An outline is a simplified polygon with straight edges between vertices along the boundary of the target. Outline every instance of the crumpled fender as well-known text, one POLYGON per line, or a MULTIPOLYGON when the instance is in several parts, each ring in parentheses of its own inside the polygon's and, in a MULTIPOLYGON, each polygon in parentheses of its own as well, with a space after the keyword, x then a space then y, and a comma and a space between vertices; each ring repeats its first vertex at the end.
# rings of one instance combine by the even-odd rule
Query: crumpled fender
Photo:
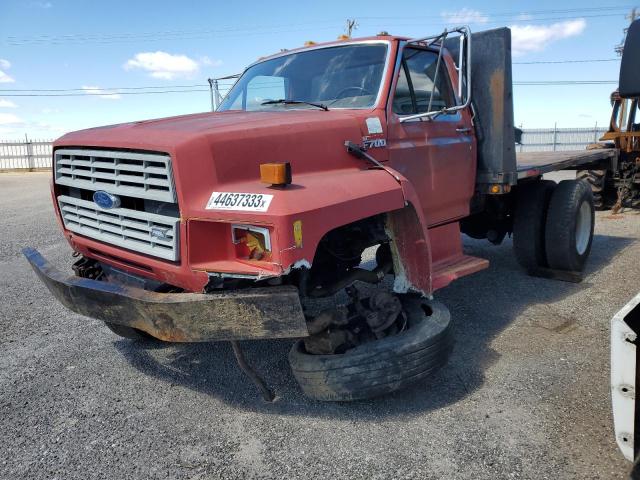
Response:
POLYGON ((431 273, 431 252, 427 225, 415 190, 411 183, 397 171, 385 166, 385 170, 379 169, 360 170, 349 172, 338 172, 334 175, 329 175, 325 172, 313 179, 305 178, 301 179, 307 188, 296 197, 296 203, 288 206, 294 211, 289 211, 284 222, 288 225, 278 229, 279 234, 288 230, 291 236, 281 245, 281 260, 284 270, 303 266, 310 267, 319 241, 328 232, 338 227, 378 214, 387 213, 387 232, 392 239, 392 251, 396 276, 394 290, 400 293, 413 291, 429 296, 432 290, 431 273), (296 248, 292 226, 295 221, 302 221, 303 249, 296 248))
POLYGON ((389 168, 399 179, 406 205, 403 209, 389 212, 387 216, 387 233, 392 238, 391 247, 395 272, 394 291, 398 293, 405 293, 411 290, 429 297, 432 292, 432 258, 427 223, 416 192, 412 184, 403 176, 396 171, 389 168))

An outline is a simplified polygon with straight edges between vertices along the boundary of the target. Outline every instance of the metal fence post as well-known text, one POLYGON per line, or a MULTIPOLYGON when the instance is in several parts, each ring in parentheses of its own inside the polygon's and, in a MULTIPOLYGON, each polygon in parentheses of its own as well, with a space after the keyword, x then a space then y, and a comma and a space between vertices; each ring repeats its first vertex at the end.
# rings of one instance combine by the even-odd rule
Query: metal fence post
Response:
POLYGON ((32 142, 30 142, 27 136, 27 134, 25 134, 25 141, 27 152, 27 161, 28 169, 30 170, 35 169, 35 162, 32 142))
POLYGON ((554 123, 553 140, 553 151, 556 151, 557 141, 557 123, 558 122, 554 123))
POLYGON ((594 135, 593 142, 596 143, 598 142, 597 127, 597 120, 594 127, 594 135))

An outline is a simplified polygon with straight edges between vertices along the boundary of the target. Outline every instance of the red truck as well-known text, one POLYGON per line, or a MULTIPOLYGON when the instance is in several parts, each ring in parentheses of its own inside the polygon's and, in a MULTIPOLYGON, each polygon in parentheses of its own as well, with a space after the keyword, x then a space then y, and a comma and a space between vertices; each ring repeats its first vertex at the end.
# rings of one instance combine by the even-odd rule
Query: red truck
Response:
POLYGON ((566 180, 556 184, 541 177, 553 170, 594 168, 616 155, 615 149, 527 154, 516 158, 513 122, 510 31, 506 28, 472 34, 462 26, 430 37, 412 39, 388 35, 311 45, 258 60, 244 71, 216 111, 70 132, 54 143, 51 193, 60 227, 75 253, 74 276, 59 272, 32 248, 23 251, 39 277, 65 306, 77 313, 104 321, 115 334, 134 339, 150 337, 170 342, 231 341, 242 368, 259 384, 268 399, 271 395, 244 360, 237 340, 298 337, 289 355, 292 371, 305 393, 320 400, 350 400, 381 395, 432 375, 447 359, 452 347, 449 312, 432 295, 456 279, 488 267, 487 260, 464 254, 461 233, 497 244, 512 233, 516 258, 528 273, 577 280, 590 251, 594 224, 593 194, 585 181, 566 180), (313 315, 305 309, 317 299, 346 291, 349 302, 313 315), (377 246, 375 267, 361 266, 363 251, 377 246), (393 277, 393 289, 362 289, 359 282, 374 284, 393 277))

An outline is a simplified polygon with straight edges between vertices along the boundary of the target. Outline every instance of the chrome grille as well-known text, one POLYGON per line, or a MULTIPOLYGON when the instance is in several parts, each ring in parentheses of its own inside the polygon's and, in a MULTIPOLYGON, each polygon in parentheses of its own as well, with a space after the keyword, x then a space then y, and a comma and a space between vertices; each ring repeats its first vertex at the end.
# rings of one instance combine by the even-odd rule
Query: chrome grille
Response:
POLYGON ((92 202, 68 196, 58 196, 58 202, 65 227, 69 230, 81 235, 124 248, 165 259, 175 261, 179 258, 179 245, 178 238, 179 218, 161 215, 122 208, 103 210, 92 202))
POLYGON ((103 190, 113 194, 172 203, 177 203, 171 169, 171 159, 169 155, 152 153, 141 153, 111 150, 69 149, 64 148, 55 150, 55 180, 57 184, 92 190, 103 190))

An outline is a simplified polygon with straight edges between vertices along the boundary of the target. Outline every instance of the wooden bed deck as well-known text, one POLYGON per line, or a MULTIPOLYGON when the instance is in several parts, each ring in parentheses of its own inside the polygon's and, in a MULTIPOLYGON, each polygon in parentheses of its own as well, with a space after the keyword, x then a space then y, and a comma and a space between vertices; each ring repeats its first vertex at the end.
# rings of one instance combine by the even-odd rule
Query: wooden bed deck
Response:
POLYGON ((619 154, 616 149, 609 149, 580 150, 572 151, 538 152, 517 152, 517 161, 518 179, 535 176, 554 171, 566 169, 615 157, 619 154))

